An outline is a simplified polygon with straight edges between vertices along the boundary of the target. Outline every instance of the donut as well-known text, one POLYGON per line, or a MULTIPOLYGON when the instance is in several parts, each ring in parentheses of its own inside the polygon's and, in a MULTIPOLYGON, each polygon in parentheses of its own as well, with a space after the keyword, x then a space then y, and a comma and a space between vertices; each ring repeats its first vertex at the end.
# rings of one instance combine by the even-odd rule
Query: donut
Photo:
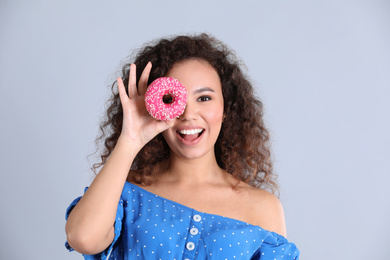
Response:
POLYGON ((174 119, 183 113, 185 109, 187 100, 187 93, 186 89, 177 79, 170 77, 162 77, 156 79, 149 85, 145 94, 145 105, 147 110, 152 117, 156 119, 165 121, 174 119))

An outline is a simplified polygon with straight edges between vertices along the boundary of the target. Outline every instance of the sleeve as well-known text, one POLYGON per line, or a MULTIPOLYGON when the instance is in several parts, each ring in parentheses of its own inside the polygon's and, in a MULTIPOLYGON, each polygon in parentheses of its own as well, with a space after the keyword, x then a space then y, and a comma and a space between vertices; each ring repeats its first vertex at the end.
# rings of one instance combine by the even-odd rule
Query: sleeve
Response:
POLYGON ((251 258, 251 260, 299 260, 300 251, 299 250, 294 243, 289 242, 286 238, 274 232, 269 232, 269 234, 265 237, 263 242, 261 246, 257 250, 251 258))
MULTIPOLYGON (((98 259, 105 260, 109 256, 113 248, 116 244, 120 237, 122 228, 122 222, 124 214, 123 200, 121 196, 118 205, 116 215, 116 219, 114 225, 114 230, 115 236, 113 241, 108 248, 101 252, 97 254, 93 255, 83 255, 85 260, 100 260, 98 259)), ((81 197, 76 198, 69 206, 66 211, 65 218, 67 220, 69 216, 70 213, 80 200, 83 197, 79 196, 81 197)), ((69 245, 67 241, 65 242, 65 246, 69 251, 70 252, 75 250, 69 245)), ((84 191, 84 194, 88 188, 87 186, 84 191)))

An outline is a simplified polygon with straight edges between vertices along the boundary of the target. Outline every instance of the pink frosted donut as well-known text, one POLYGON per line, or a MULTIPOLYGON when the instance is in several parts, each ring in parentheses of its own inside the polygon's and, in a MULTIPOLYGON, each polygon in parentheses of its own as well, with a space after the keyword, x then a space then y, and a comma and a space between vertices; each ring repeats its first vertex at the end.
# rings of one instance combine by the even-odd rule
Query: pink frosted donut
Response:
POLYGON ((176 79, 169 77, 163 77, 155 79, 149 86, 145 94, 145 102, 146 108, 150 115, 156 119, 165 121, 174 119, 180 115, 184 112, 186 106, 187 96, 187 92, 184 86, 176 79))

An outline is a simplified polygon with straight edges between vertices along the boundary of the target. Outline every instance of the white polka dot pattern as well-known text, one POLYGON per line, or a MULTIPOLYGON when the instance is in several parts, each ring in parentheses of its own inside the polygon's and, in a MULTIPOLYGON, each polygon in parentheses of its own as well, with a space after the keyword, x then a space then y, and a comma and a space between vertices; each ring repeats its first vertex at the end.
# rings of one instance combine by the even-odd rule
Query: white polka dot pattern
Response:
MULTIPOLYGON (((108 259, 116 260, 129 259, 159 259, 163 260, 182 259, 237 259, 286 260, 299 259, 299 251, 294 243, 289 243, 286 238, 280 235, 249 224, 241 221, 217 215, 204 213, 158 196, 126 181, 118 207, 115 225, 115 238, 111 246, 101 253, 93 256, 84 255, 85 259, 108 259)), ((77 198, 68 209, 67 216, 77 203, 80 198, 77 198)), ((73 250, 67 244, 68 250, 73 250)))

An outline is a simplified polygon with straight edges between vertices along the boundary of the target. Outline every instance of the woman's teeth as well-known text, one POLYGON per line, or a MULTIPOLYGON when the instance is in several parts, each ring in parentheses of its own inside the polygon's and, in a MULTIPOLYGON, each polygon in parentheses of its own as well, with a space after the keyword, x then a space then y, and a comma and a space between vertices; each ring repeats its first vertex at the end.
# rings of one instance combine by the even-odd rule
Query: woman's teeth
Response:
POLYGON ((189 130, 179 130, 179 133, 185 135, 190 135, 197 134, 203 131, 203 129, 193 129, 189 130))

